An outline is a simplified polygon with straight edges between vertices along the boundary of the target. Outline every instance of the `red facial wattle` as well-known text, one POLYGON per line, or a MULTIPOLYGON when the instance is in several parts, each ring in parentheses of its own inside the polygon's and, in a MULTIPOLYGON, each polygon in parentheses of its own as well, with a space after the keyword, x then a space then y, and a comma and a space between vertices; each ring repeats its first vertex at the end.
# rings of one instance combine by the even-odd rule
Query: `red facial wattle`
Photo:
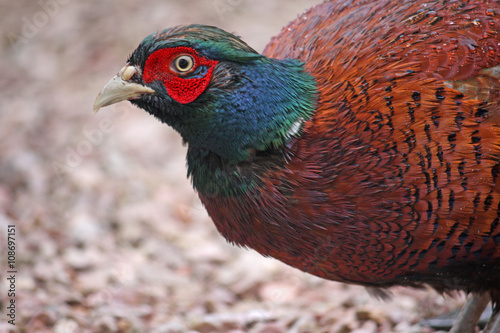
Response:
POLYGON ((194 49, 187 47, 172 47, 158 50, 152 53, 148 58, 145 63, 143 74, 143 83, 150 83, 155 80, 161 81, 164 85, 170 97, 181 104, 185 104, 190 103, 197 99, 205 90, 209 83, 214 68, 218 61, 210 60, 200 56, 194 49), (191 56, 194 62, 193 69, 185 73, 179 73, 172 68, 172 64, 175 59, 183 55, 187 55, 191 56), (200 67, 205 67, 206 69, 202 76, 189 78, 189 73, 195 71, 200 67))

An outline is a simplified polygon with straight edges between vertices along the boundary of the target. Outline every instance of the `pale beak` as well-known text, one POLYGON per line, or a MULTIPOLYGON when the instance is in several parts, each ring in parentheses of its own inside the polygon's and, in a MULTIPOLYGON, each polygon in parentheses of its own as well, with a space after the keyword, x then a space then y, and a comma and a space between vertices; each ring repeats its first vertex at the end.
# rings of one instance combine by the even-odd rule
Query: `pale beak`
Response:
POLYGON ((97 112, 100 108, 114 104, 121 101, 133 99, 145 94, 155 93, 154 89, 129 81, 140 70, 135 67, 128 64, 122 68, 118 74, 107 83, 97 96, 93 108, 94 112, 97 112))

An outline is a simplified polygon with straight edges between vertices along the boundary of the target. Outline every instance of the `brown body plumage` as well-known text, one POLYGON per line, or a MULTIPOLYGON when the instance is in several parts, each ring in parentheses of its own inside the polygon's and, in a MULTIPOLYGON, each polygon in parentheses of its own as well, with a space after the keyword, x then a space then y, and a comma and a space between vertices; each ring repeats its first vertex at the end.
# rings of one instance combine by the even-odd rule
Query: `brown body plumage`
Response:
POLYGON ((287 154, 295 156, 280 169, 268 169, 259 176, 264 180, 258 202, 251 207, 249 198, 201 197, 219 229, 231 241, 257 249, 261 253, 275 257, 291 265, 325 278, 374 286, 429 284, 441 291, 456 289, 471 291, 500 290, 500 147, 500 129, 498 125, 498 76, 495 69, 500 59, 500 5, 472 1, 463 4, 439 1, 361 1, 339 2, 333 1, 314 7, 284 29, 267 47, 264 53, 269 57, 301 59, 317 79, 320 94, 316 112, 304 129, 304 134, 290 145, 287 154), (263 223, 272 220, 280 223, 263 223))

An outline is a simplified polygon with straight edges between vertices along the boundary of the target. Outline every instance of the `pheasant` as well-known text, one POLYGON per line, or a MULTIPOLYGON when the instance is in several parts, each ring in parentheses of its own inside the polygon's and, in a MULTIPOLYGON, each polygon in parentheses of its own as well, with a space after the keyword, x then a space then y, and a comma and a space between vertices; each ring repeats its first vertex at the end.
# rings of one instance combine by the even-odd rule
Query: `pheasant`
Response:
POLYGON ((461 290, 473 295, 452 331, 473 332, 478 316, 491 298, 494 309, 488 332, 500 331, 500 1, 396 0, 331 0, 313 7, 283 29, 260 54, 234 35, 212 26, 196 25, 178 26, 148 35, 130 56, 125 65, 97 96, 93 110, 127 99, 179 132, 187 146, 187 173, 219 232, 231 243, 250 248, 321 278, 384 289, 396 285, 413 287, 430 286, 441 292, 461 290))

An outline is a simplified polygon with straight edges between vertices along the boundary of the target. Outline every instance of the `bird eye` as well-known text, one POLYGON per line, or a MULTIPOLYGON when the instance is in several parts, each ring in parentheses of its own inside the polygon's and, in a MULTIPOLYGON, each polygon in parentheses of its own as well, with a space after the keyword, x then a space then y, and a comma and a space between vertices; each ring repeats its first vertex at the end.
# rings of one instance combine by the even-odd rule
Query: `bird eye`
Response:
POLYGON ((174 70, 180 73, 185 73, 189 71, 193 68, 194 64, 194 61, 192 57, 188 55, 181 55, 174 60, 173 63, 174 70))

